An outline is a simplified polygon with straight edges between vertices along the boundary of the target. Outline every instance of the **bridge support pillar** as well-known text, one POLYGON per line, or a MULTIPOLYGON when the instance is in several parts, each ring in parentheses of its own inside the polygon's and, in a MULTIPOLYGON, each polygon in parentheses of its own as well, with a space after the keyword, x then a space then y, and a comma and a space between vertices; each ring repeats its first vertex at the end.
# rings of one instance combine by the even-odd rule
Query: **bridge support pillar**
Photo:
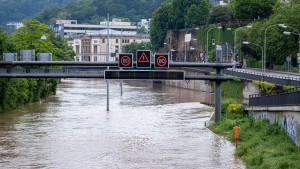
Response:
MULTIPOLYGON (((215 97, 215 121, 216 123, 220 122, 221 118, 221 80, 216 80, 215 82, 216 86, 215 97)), ((217 76, 221 76, 221 70, 220 68, 216 68, 216 74, 217 76)))

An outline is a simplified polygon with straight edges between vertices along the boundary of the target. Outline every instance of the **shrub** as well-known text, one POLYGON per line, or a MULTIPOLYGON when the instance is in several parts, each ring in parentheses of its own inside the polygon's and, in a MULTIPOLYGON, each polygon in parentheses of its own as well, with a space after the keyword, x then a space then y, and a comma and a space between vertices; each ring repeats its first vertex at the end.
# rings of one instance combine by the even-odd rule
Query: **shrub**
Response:
POLYGON ((242 116, 243 114, 244 109, 243 105, 239 104, 229 104, 229 106, 227 108, 226 117, 229 118, 238 118, 242 116))

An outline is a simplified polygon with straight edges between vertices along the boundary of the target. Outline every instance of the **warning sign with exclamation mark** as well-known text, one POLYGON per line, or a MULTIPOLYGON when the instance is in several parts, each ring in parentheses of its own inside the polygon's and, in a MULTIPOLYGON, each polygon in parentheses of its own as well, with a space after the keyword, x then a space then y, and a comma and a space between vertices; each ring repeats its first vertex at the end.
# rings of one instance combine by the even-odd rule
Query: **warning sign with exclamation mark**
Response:
POLYGON ((138 50, 137 53, 137 67, 140 68, 151 68, 151 51, 149 50, 138 50))

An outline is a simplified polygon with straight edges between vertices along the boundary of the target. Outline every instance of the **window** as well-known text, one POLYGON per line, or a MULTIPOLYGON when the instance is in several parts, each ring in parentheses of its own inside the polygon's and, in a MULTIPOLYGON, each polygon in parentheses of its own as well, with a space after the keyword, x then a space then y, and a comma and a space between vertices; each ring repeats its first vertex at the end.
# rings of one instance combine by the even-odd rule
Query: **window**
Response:
POLYGON ((115 53, 118 53, 119 50, 119 46, 115 46, 115 53))
POLYGON ((105 39, 102 39, 102 43, 105 43, 105 39))
POLYGON ((99 41, 95 40, 94 39, 94 43, 97 43, 99 41))
POLYGON ((79 53, 79 45, 76 45, 76 53, 79 53))
POLYGON ((94 57, 94 62, 97 62, 97 57, 94 57))
POLYGON ((116 43, 119 43, 118 40, 119 39, 116 39, 116 43))
POLYGON ((98 52, 97 47, 97 45, 94 45, 94 51, 92 52, 97 53, 98 52))

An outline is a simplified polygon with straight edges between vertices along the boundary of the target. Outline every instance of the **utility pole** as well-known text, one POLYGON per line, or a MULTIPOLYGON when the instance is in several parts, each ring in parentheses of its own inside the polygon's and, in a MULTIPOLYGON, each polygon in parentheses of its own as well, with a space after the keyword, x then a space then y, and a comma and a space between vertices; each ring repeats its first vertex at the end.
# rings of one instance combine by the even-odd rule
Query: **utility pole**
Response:
MULTIPOLYGON (((107 40, 106 55, 106 62, 110 61, 109 60, 109 37, 110 39, 109 34, 109 14, 107 14, 107 40)), ((109 111, 109 84, 108 80, 106 80, 107 84, 107 111, 109 111)), ((109 67, 106 68, 109 69, 109 67)))

